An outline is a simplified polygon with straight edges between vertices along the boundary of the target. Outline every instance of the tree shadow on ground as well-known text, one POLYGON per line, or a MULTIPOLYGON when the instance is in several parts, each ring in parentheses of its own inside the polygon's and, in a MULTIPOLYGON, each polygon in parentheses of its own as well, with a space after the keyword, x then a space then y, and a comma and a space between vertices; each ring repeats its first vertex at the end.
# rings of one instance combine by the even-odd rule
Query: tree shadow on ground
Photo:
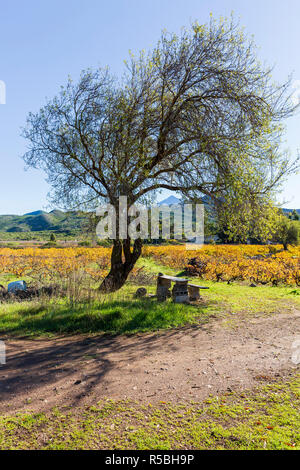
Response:
POLYGON ((36 336, 48 334, 97 333, 126 334, 164 329, 195 322, 206 322, 215 310, 215 304, 211 302, 186 305, 169 302, 161 303, 151 299, 143 299, 141 300, 119 300, 89 304, 82 303, 72 307, 64 305, 54 305, 50 307, 44 306, 20 307, 17 312, 17 318, 11 321, 7 315, 0 325, 1 333, 10 336, 36 336))
MULTIPOLYGON (((199 325, 187 326, 183 329, 177 329, 151 334, 142 334, 130 337, 105 335, 90 337, 58 337, 54 339, 18 340, 8 342, 7 364, 0 369, 0 409, 9 401, 11 406, 10 410, 21 409, 18 400, 27 396, 45 394, 45 387, 51 387, 50 395, 56 394, 56 384, 63 384, 60 398, 63 404, 66 397, 68 406, 74 406, 80 403, 83 398, 92 393, 94 389, 100 387, 104 393, 106 384, 105 377, 111 371, 115 371, 118 375, 123 373, 126 366, 140 358, 156 352, 160 352, 162 347, 169 351, 177 351, 183 334, 192 337, 197 334, 199 325), (77 376, 81 378, 77 384, 75 380, 77 376)), ((49 388, 44 398, 49 398, 49 388)), ((47 409, 47 405, 43 404, 43 409, 47 409)), ((139 312, 140 317, 144 314, 139 312)), ((49 408, 54 405, 49 404, 49 408)))

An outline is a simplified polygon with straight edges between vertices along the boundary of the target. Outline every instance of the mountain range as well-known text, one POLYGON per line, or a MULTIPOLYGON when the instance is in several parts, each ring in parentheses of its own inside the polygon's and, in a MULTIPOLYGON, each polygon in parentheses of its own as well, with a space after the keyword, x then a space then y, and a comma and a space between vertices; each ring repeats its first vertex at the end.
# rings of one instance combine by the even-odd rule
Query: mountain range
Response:
POLYGON ((65 212, 58 210, 53 210, 50 212, 46 212, 42 210, 32 212, 22 215, 0 215, 0 232, 9 232, 7 233, 24 232, 51 231, 58 233, 68 233, 73 231, 80 230, 83 222, 87 220, 87 215, 82 212, 74 211, 65 212))
MULTIPOLYGON (((165 205, 181 204, 182 202, 180 199, 172 195, 162 201, 158 202, 158 206, 165 205)), ((202 203, 203 201, 204 205, 208 205, 209 203, 209 199, 206 195, 202 199, 202 203)), ((284 208, 282 209, 285 214, 288 214, 292 212, 293 210, 294 209, 290 209, 284 208)), ((299 215, 300 217, 300 209, 296 209, 296 211, 299 215)))
MULTIPOLYGON (((70 234, 78 232, 87 221, 88 218, 86 213, 79 211, 72 211, 64 212, 56 209, 49 212, 39 210, 22 215, 0 215, 0 232, 14 233, 52 231, 50 232, 70 234)), ((156 204, 159 206, 166 205, 180 204, 182 200, 172 195, 156 204)), ((290 209, 282 209, 287 214, 293 211, 290 209)), ((204 205, 209 202, 204 198, 204 205)), ((300 215, 300 209, 297 209, 298 214, 300 215)))

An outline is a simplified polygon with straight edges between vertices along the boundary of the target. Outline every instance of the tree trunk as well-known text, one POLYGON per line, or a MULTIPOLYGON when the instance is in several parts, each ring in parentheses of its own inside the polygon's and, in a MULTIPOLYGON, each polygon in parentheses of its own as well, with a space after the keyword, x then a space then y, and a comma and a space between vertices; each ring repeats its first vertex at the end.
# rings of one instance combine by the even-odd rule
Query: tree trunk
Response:
POLYGON ((130 239, 129 238, 125 240, 114 240, 111 258, 111 266, 110 271, 99 287, 100 292, 106 293, 118 291, 125 283, 130 273, 141 254, 142 248, 142 240, 138 239, 134 241, 133 247, 131 247, 130 239))

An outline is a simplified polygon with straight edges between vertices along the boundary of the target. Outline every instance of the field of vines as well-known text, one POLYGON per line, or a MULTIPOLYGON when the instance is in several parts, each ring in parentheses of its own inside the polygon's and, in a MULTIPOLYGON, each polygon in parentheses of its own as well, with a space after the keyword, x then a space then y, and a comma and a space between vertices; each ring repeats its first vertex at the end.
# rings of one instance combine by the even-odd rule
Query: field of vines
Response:
MULTIPOLYGON (((249 281, 263 284, 300 286, 300 247, 292 247, 287 251, 283 251, 281 246, 227 245, 207 245, 198 251, 187 251, 184 245, 171 246, 145 246, 143 250, 143 257, 152 259, 161 265, 167 266, 179 271, 185 271, 186 275, 214 281, 237 282, 249 281)), ((91 248, 73 247, 71 248, 51 248, 47 249, 35 248, 14 249, 4 248, 0 249, 0 274, 11 274, 19 278, 29 278, 38 283, 53 282, 59 279, 64 280, 74 277, 83 276, 97 282, 101 280, 108 271, 110 259, 110 248, 91 248)), ((135 268, 133 274, 142 268, 135 268)))
POLYGON ((21 278, 28 277, 38 283, 57 281, 58 279, 65 280, 81 274, 87 275, 96 281, 104 277, 108 270, 110 259, 110 248, 87 248, 73 247, 71 248, 51 248, 47 249, 35 248, 11 249, 7 248, 0 249, 0 274, 11 274, 21 278))
POLYGON ((185 271, 187 275, 214 281, 224 281, 228 282, 239 281, 250 281, 256 283, 278 285, 280 284, 300 286, 300 247, 292 247, 287 251, 283 251, 282 246, 258 245, 206 245, 203 249, 196 252, 186 250, 184 246, 144 247, 144 256, 149 256, 161 264, 181 270, 185 271))

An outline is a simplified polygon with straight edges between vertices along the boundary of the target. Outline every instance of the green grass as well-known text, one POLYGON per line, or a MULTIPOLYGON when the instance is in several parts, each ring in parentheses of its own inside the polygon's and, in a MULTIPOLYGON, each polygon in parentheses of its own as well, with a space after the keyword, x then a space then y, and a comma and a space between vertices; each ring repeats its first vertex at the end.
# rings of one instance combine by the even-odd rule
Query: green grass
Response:
POLYGON ((115 294, 109 298, 105 298, 101 301, 95 301, 91 303, 81 303, 75 306, 70 306, 65 300, 48 302, 23 302, 19 304, 8 304, 1 306, 0 321, 0 333, 12 336, 33 336, 50 335, 56 333, 62 334, 79 333, 95 333, 128 334, 177 327, 189 323, 207 322, 209 317, 215 311, 213 306, 200 305, 198 306, 178 304, 174 305, 172 302, 158 303, 155 299, 133 300, 115 294))
POLYGON ((203 403, 192 402, 175 404, 162 402, 155 405, 148 403, 143 404, 127 400, 117 401, 105 399, 87 408, 71 409, 67 407, 57 408, 48 413, 19 413, 13 416, 0 417, 0 449, 120 449, 166 449, 218 449, 256 450, 300 449, 299 394, 299 376, 295 376, 285 383, 281 382, 272 383, 251 392, 228 393, 219 397, 211 397, 203 403))
POLYGON ((275 314, 286 313, 300 308, 300 290, 292 287, 286 287, 282 286, 278 287, 268 286, 264 286, 250 287, 246 285, 211 282, 202 281, 196 283, 210 287, 210 289, 204 296, 209 299, 223 305, 226 312, 243 315, 249 317, 264 314, 275 314))
POLYGON ((172 268, 158 263, 152 259, 150 258, 146 258, 142 257, 136 262, 136 267, 144 267, 146 271, 156 274, 160 273, 160 272, 166 275, 171 275, 175 276, 179 274, 177 272, 176 270, 172 268))
MULTIPOLYGON (((72 304, 66 299, 60 299, 6 303, 0 304, 0 334, 14 336, 39 336, 59 334, 94 333, 126 334, 178 327, 183 325, 207 322, 212 316, 222 318, 231 323, 237 321, 242 317, 250 318, 256 316, 285 313, 300 309, 300 300, 299 289, 288 287, 259 286, 254 289, 246 285, 219 283, 193 279, 193 283, 209 287, 210 290, 202 291, 203 301, 197 305, 173 304, 171 299, 164 303, 159 303, 154 299, 134 299, 133 295, 138 285, 128 284, 116 293, 108 296, 103 296, 91 301, 78 300, 76 304, 72 304)), ((157 264, 153 260, 141 258, 138 263, 138 267, 144 267, 146 271, 156 274, 161 271, 167 274, 176 275, 180 274, 170 268, 163 267, 157 264)), ((0 277, 0 284, 6 284, 16 279, 14 276, 8 275, 0 277)), ((145 286, 151 294, 155 292, 155 284, 145 286)))

